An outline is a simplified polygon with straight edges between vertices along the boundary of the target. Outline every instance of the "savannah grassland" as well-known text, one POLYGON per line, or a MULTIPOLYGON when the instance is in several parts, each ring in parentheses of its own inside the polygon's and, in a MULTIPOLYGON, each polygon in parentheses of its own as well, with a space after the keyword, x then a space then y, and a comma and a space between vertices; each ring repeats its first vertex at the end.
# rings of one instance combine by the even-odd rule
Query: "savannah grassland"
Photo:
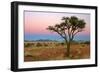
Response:
POLYGON ((61 43, 57 42, 24 42, 24 60, 25 62, 34 61, 41 61, 56 60, 66 60, 81 59, 85 59, 90 58, 90 44, 88 42, 82 43, 72 43, 70 49, 71 47, 70 52, 70 57, 67 57, 66 54, 67 50, 66 49, 66 44, 59 42, 61 43))

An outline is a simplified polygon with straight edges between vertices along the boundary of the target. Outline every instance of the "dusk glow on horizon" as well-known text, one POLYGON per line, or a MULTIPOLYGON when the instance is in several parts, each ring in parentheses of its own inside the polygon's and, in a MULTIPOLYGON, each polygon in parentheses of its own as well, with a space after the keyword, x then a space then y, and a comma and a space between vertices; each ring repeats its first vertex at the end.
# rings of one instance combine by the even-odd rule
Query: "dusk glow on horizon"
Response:
POLYGON ((61 13, 47 12, 39 12, 29 11, 25 11, 24 14, 24 36, 25 40, 37 40, 42 39, 57 40, 62 40, 62 39, 58 34, 54 32, 51 32, 45 28, 49 27, 47 26, 55 26, 53 25, 58 24, 62 22, 62 17, 68 17, 75 16, 79 18, 79 19, 83 19, 86 23, 86 25, 84 29, 85 30, 81 32, 76 35, 78 37, 75 37, 75 40, 90 40, 90 14, 83 14, 69 13, 61 13))

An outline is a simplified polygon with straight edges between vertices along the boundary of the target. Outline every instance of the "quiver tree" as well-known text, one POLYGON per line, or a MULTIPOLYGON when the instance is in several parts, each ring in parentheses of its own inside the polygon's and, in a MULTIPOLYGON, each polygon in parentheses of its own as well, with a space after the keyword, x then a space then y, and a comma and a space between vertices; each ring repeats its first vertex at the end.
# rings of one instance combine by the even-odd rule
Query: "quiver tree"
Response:
POLYGON ((57 33, 58 34, 64 39, 67 46, 67 57, 69 57, 70 53, 70 45, 74 38, 76 34, 79 34, 77 33, 82 32, 85 27, 85 23, 86 24, 84 20, 80 19, 75 16, 70 16, 72 17, 63 17, 62 19, 62 23, 54 25, 55 26, 48 26, 48 28, 47 29, 57 33))

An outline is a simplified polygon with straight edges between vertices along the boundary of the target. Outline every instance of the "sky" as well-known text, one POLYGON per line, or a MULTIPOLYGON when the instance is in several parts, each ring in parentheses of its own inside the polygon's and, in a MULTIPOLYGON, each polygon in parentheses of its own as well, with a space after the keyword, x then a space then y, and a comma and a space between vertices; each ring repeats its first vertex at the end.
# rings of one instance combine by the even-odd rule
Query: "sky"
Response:
POLYGON ((90 40, 90 14, 86 14, 78 13, 79 14, 75 13, 67 13, 53 12, 43 12, 29 11, 24 11, 24 40, 31 40, 29 41, 34 40, 44 39, 55 40, 63 40, 58 34, 54 32, 51 32, 45 28, 49 27, 47 26, 55 26, 53 25, 58 24, 62 22, 61 18, 63 17, 67 17, 76 16, 80 19, 83 19, 86 23, 86 27, 85 25, 84 31, 83 31, 79 33, 75 36, 74 40, 83 40, 85 41, 90 40))

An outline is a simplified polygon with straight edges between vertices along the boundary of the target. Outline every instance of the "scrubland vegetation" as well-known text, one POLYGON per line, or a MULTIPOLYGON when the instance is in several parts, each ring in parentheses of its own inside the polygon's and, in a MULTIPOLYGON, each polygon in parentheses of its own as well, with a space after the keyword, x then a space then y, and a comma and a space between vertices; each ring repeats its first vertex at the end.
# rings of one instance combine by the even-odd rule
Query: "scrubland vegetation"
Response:
POLYGON ((24 54, 24 60, 25 62, 34 61, 41 61, 56 60, 64 60, 79 59, 86 59, 90 57, 90 43, 89 42, 79 43, 73 42, 71 45, 70 54, 68 58, 66 55, 67 51, 66 48, 66 44, 62 42, 25 42, 24 45, 25 49, 24 54))

